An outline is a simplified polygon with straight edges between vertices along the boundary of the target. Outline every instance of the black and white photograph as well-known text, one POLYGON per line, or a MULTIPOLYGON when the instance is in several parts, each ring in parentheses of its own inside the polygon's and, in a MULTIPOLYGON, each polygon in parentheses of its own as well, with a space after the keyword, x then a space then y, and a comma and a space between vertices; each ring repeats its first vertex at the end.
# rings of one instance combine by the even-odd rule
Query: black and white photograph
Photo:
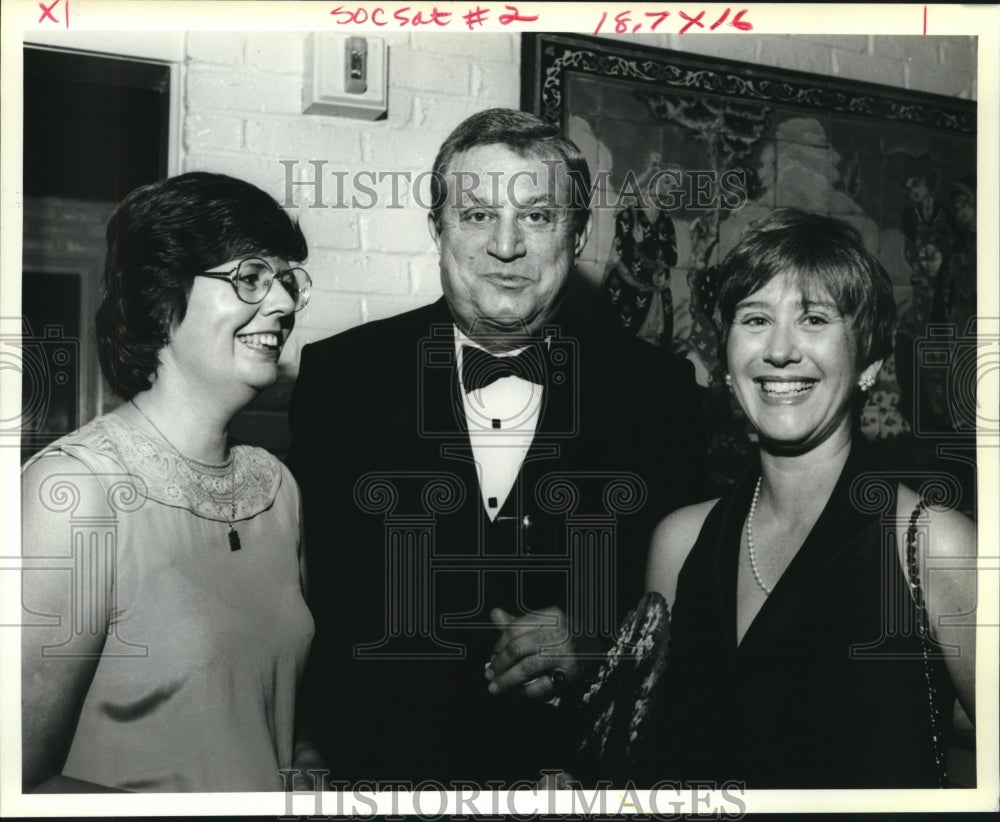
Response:
POLYGON ((0 653, 0 816, 329 816, 642 814, 664 819, 768 813, 995 812, 1000 802, 998 512, 1000 329, 997 238, 1000 7, 484 3, 16 2, 3 4, 0 440, 2 519, 0 653))

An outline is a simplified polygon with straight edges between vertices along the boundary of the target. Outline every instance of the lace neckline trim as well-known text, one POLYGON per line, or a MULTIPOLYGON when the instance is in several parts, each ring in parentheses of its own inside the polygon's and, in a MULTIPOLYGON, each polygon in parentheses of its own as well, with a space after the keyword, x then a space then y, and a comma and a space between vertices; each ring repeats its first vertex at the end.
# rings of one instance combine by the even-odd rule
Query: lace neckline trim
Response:
POLYGON ((272 506, 281 483, 282 475, 279 460, 263 449, 242 445, 232 446, 227 462, 218 465, 206 464, 186 459, 116 415, 108 414, 94 420, 51 446, 72 455, 73 448, 83 448, 106 456, 117 462, 138 480, 137 491, 144 497, 166 505, 185 509, 202 518, 226 522, 249 519, 272 506))

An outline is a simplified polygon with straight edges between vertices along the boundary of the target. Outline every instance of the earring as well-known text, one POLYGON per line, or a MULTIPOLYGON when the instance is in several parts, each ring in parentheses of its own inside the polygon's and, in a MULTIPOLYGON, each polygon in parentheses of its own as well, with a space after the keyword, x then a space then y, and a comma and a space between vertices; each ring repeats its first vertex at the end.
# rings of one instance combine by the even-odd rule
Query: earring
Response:
POLYGON ((731 375, 727 372, 724 377, 725 384, 726 384, 731 392, 733 388, 731 375))
POLYGON ((863 392, 867 392, 875 384, 875 377, 869 374, 866 374, 859 379, 858 384, 860 388, 863 392))

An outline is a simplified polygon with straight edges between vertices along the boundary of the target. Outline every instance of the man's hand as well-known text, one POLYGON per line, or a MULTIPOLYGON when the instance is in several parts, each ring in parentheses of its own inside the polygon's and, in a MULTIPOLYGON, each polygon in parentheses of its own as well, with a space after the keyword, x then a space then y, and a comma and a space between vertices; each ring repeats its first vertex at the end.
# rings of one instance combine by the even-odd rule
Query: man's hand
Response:
POLYGON ((493 649, 493 654, 485 669, 489 693, 496 695, 518 687, 526 697, 547 699, 557 695, 560 685, 578 680, 582 671, 566 616, 560 608, 550 607, 536 614, 516 618, 500 608, 494 608, 490 614, 492 621, 502 632, 493 649))

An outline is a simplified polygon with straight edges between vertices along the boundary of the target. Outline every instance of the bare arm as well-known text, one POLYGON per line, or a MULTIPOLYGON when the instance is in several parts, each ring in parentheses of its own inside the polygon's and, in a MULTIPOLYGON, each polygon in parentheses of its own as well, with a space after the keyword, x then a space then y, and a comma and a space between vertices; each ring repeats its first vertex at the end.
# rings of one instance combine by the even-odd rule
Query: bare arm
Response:
MULTIPOLYGON (((959 701, 969 718, 975 721, 975 660, 977 587, 975 558, 977 554, 976 528, 973 522, 963 515, 954 511, 930 510, 928 531, 928 550, 917 552, 918 571, 927 609, 931 636, 943 646, 957 648, 957 655, 945 656, 945 665, 955 686, 959 701)), ((897 514, 904 521, 899 538, 901 566, 906 574, 906 526, 918 500, 917 494, 905 486, 899 486, 897 514)))
MULTIPOLYGON (((325 761, 310 736, 308 717, 303 710, 304 700, 303 687, 299 684, 296 706, 296 716, 295 739, 292 768, 298 771, 293 778, 294 790, 313 790, 312 779, 308 772, 312 770, 325 770, 325 761)), ((298 559, 302 595, 308 602, 307 589, 307 563, 306 559, 304 518, 301 496, 297 494, 299 513, 299 532, 298 559)), ((294 481, 289 473, 286 477, 286 481, 294 481)))
POLYGON ((647 563, 646 580, 646 590, 659 592, 671 607, 674 601, 679 573, 700 532, 708 513, 718 500, 716 499, 679 509, 663 519, 654 531, 651 541, 647 563))
POLYGON ((110 789, 66 777, 60 774, 72 741, 81 709, 102 652, 109 618, 106 608, 93 610, 100 598, 84 598, 89 610, 76 618, 84 625, 74 625, 74 591, 92 591, 111 583, 105 576, 115 569, 96 567, 90 561, 80 562, 73 573, 84 575, 74 580, 69 570, 44 566, 47 558, 71 557, 71 516, 106 515, 107 502, 103 486, 79 461, 65 455, 45 456, 27 469, 22 480, 22 551, 27 568, 22 574, 22 616, 26 625, 21 629, 22 693, 22 782, 24 791, 78 792, 110 789), (59 495, 51 485, 57 479, 77 503, 68 510, 59 512, 59 495))

